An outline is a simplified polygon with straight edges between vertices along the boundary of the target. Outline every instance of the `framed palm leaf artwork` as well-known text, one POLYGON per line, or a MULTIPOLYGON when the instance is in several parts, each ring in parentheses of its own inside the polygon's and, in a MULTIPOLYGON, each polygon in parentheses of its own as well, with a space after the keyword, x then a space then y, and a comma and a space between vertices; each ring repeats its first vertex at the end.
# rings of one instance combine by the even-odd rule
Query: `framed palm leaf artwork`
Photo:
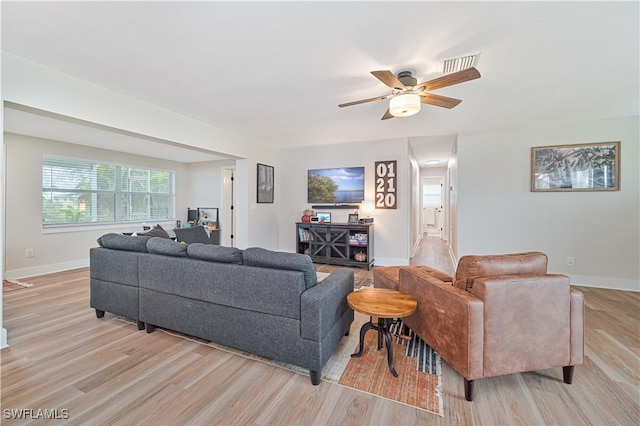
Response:
POLYGON ((531 191, 536 192, 565 191, 618 191, 620 187, 620 141, 615 142, 606 142, 535 147, 531 147, 531 191))

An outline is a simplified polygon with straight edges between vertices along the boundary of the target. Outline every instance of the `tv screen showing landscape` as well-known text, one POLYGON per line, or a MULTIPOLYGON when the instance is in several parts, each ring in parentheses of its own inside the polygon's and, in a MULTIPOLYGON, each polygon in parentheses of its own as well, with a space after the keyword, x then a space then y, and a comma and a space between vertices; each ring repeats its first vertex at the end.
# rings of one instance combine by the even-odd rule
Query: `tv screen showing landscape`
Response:
POLYGON ((364 167, 349 167, 345 168, 333 168, 308 170, 308 203, 329 203, 336 204, 359 203, 363 201, 364 197, 364 167))

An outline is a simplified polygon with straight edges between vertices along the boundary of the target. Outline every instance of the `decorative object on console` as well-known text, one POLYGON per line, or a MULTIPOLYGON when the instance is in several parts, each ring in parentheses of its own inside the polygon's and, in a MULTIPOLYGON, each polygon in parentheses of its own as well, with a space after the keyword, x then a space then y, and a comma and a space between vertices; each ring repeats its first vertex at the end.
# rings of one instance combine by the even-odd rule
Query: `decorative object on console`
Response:
POLYGON ((355 260, 359 262, 366 262, 367 258, 367 257, 366 253, 362 252, 357 252, 354 256, 355 260))
POLYGON ((392 160, 390 161, 379 161, 375 162, 375 208, 386 209, 397 209, 397 204, 396 186, 397 178, 397 160, 392 160))
POLYGON ((374 222, 372 216, 375 212, 375 207, 373 201, 367 200, 362 202, 361 206, 360 211, 364 217, 361 217, 359 220, 360 223, 365 224, 370 224, 374 222))
POLYGON ((358 223, 359 217, 357 213, 353 214, 349 214, 348 219, 348 223, 352 224, 356 224, 358 223))
POLYGON ((310 209, 306 209, 303 211, 303 215, 301 218, 301 222, 305 223, 309 223, 311 222, 311 218, 315 215, 314 211, 310 209))
POLYGON ((257 163, 257 203, 274 203, 274 167, 272 166, 257 163))
POLYGON ((618 191, 620 187, 620 141, 615 142, 591 143, 537 147, 531 147, 531 192, 568 191, 618 191))
POLYGON ((331 213, 326 212, 324 213, 317 213, 316 217, 317 216, 319 223, 323 224, 324 223, 331 223, 331 213))

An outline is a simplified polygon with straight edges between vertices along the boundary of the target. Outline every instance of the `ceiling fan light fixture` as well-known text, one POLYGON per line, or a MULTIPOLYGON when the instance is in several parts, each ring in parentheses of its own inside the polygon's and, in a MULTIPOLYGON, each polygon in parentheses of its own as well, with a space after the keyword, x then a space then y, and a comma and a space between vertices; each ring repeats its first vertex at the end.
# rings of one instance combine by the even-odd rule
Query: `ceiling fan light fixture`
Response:
POLYGON ((398 95, 390 99, 389 104, 389 113, 395 117, 405 117, 414 115, 419 112, 421 107, 421 103, 420 96, 416 94, 408 93, 398 95))

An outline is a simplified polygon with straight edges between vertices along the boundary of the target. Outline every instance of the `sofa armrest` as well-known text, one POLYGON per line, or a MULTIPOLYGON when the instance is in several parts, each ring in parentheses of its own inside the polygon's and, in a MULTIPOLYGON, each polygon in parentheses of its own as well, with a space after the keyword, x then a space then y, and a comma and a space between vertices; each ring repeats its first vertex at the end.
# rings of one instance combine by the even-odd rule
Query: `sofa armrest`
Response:
POLYGON ((477 297, 463 290, 456 288, 449 282, 444 282, 434 277, 427 272, 412 268, 403 268, 400 272, 399 290, 416 298, 418 302, 417 310, 411 316, 404 318, 405 323, 450 365, 468 380, 482 378, 483 344, 483 302, 477 297))
POLYGON ((346 296, 354 291, 354 274, 352 270, 344 268, 337 270, 316 285, 308 289, 301 294, 301 334, 302 338, 320 342, 340 319, 345 311, 350 308, 347 303, 346 296))
POLYGON ((584 361, 584 298, 583 293, 575 289, 571 289, 571 335, 570 339, 571 343, 570 361, 569 365, 581 365, 584 361))
POLYGON ((524 274, 520 275, 495 276, 476 279, 470 292, 484 301, 484 377, 488 377, 569 365, 571 302, 569 280, 567 276, 556 274, 524 274))

